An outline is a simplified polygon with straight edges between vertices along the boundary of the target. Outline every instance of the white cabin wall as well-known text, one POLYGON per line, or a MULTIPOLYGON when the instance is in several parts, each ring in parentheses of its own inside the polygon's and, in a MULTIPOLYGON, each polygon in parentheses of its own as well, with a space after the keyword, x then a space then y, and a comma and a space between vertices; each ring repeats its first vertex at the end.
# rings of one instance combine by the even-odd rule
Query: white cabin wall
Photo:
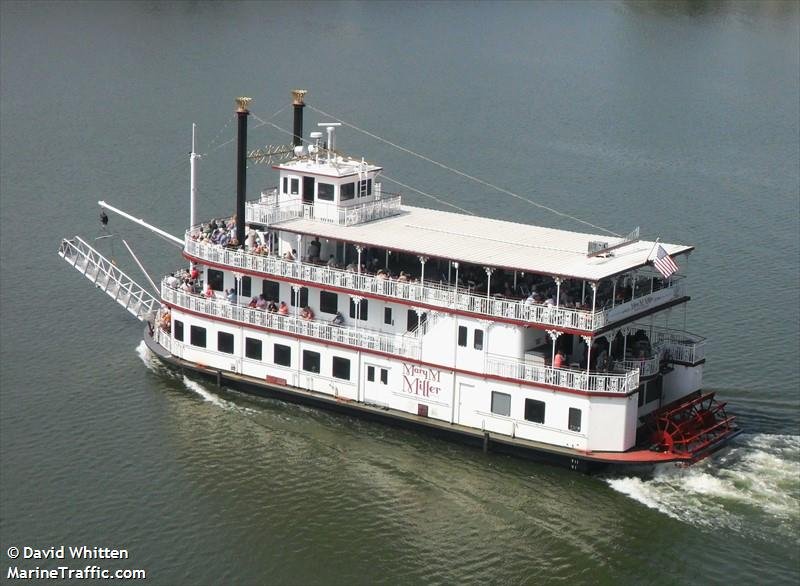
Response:
POLYGON ((673 370, 664 375, 663 384, 663 394, 662 403, 667 404, 702 388, 703 370, 703 364, 695 366, 690 366, 671 364, 673 370))
POLYGON ((590 440, 588 449, 596 451, 623 451, 632 447, 635 443, 638 418, 637 396, 634 394, 628 397, 607 397, 593 396, 591 399, 588 431, 590 440))
POLYGON ((516 360, 520 360, 524 358, 524 353, 527 346, 527 340, 534 337, 528 333, 530 331, 535 332, 539 331, 509 324, 499 323, 492 323, 486 327, 485 340, 488 353, 494 355, 516 360))

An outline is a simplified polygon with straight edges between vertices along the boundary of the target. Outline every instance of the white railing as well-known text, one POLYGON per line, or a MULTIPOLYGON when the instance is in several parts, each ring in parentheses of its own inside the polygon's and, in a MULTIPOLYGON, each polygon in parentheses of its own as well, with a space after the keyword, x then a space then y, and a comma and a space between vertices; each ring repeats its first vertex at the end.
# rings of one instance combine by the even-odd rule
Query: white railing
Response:
MULTIPOLYGON (((701 361, 705 358, 705 348, 706 338, 684 331, 661 328, 654 328, 651 337, 651 343, 659 345, 664 351, 665 358, 669 360, 691 364, 695 364, 701 361)), ((644 330, 650 326, 642 326, 644 330)))
POLYGON ((287 261, 277 257, 251 254, 234 249, 227 249, 211 243, 192 240, 191 233, 186 234, 186 253, 199 259, 271 275, 305 281, 310 283, 368 293, 439 307, 454 309, 478 314, 587 331, 593 331, 605 325, 605 315, 601 312, 571 309, 525 303, 521 301, 501 299, 477 295, 445 285, 400 282, 328 267, 293 261, 287 261))
POLYGON ((62 258, 108 295, 136 318, 142 321, 151 319, 159 304, 156 298, 96 250, 76 235, 75 238, 62 240, 58 253, 62 258))
MULTIPOLYGON (((224 300, 193 295, 170 287, 162 280, 161 289, 163 300, 176 306, 210 316, 224 318, 245 324, 264 327, 292 334, 311 337, 322 341, 335 342, 355 347, 388 353, 401 357, 420 359, 420 348, 418 338, 399 335, 392 335, 365 329, 337 326, 324 322, 306 320, 293 316, 284 316, 230 303, 224 300)), ((505 359, 489 358, 486 364, 485 374, 584 391, 616 393, 624 393, 634 390, 638 385, 639 373, 635 370, 619 374, 609 373, 587 373, 581 370, 563 369, 531 365, 524 362, 505 359)), ((435 323, 436 316, 432 316, 429 323, 435 323)))
POLYGON ((621 393, 628 393, 634 391, 639 385, 639 369, 632 369, 622 373, 588 373, 584 370, 554 368, 540 365, 535 365, 519 361, 492 358, 488 358, 486 362, 486 373, 504 377, 518 379, 543 384, 590 392, 621 393))
POLYGON ((401 335, 392 335, 365 329, 338 326, 325 322, 304 319, 294 316, 285 316, 247 307, 216 298, 207 298, 191 294, 169 287, 165 281, 161 283, 161 294, 163 300, 183 308, 210 316, 232 320, 244 324, 264 327, 296 335, 311 337, 324 342, 334 342, 356 347, 417 359, 419 358, 419 342, 414 338, 407 338, 401 335))
POLYGON ((261 199, 257 201, 247 202, 245 215, 246 221, 269 225, 297 218, 302 218, 327 223, 346 226, 359 224, 395 215, 401 212, 401 195, 390 195, 377 200, 349 206, 339 206, 323 204, 312 205, 304 203, 299 199, 293 199, 282 202, 278 201, 277 194, 271 191, 263 192, 261 199))
POLYGON ((660 365, 662 353, 660 348, 655 350, 655 356, 649 358, 633 359, 618 361, 613 361, 613 367, 617 370, 638 370, 640 377, 645 378, 656 375, 660 370, 660 365))

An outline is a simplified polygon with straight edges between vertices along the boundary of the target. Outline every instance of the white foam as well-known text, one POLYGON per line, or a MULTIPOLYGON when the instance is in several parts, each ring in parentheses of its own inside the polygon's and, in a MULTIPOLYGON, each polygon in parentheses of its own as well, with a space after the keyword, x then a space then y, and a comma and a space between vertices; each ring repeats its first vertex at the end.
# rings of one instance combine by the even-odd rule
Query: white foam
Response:
POLYGON ((154 372, 158 372, 159 371, 158 367, 160 363, 153 353, 148 348, 144 340, 141 340, 137 346, 136 351, 142 361, 148 369, 154 372))
POLYGON ((757 434, 741 437, 728 452, 686 468, 658 468, 651 478, 627 477, 605 478, 606 482, 614 489, 649 507, 676 519, 692 524, 741 530, 746 526, 745 517, 752 513, 782 522, 790 534, 800 519, 800 436, 757 434))

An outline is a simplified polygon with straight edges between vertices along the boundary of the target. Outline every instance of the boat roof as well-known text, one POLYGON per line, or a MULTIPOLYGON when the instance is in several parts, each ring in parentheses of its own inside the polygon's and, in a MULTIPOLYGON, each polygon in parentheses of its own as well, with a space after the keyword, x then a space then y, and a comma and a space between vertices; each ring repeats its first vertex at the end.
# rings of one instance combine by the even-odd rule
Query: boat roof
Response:
MULTIPOLYGON (((604 235, 581 233, 411 206, 401 206, 401 213, 371 222, 348 226, 324 223, 302 218, 287 220, 274 225, 280 229, 289 232, 345 241, 356 244, 390 249, 428 257, 440 258, 486 266, 507 268, 520 271, 596 281, 643 266, 649 258, 654 258, 654 241, 636 241, 614 250, 605 257, 587 257, 589 241, 607 241, 610 247, 623 242, 623 238, 604 235)), ((694 246, 660 243, 670 256, 692 251, 694 246)))
POLYGON ((341 178, 355 175, 379 172, 382 168, 362 160, 358 160, 348 157, 346 158, 338 155, 329 162, 324 151, 317 157, 309 156, 299 157, 285 163, 273 165, 273 169, 307 175, 318 175, 336 178, 341 178))

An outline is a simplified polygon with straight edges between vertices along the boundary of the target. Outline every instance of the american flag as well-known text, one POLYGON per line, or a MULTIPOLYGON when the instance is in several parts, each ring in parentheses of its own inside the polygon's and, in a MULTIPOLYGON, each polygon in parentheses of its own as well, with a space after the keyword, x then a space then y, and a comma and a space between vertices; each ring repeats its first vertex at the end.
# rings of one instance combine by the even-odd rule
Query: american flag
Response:
POLYGON ((677 272, 679 268, 678 266, 667 253, 661 245, 658 245, 656 253, 656 258, 653 262, 654 266, 664 278, 669 278, 673 273, 677 272))

